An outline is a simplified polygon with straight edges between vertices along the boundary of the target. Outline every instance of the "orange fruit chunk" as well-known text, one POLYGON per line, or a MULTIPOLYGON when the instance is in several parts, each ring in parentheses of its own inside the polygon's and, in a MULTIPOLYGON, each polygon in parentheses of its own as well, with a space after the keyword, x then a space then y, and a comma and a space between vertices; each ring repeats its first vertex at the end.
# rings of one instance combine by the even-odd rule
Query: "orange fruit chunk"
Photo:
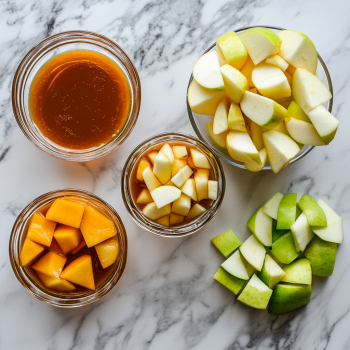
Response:
POLYGON ((141 159, 138 165, 137 172, 136 176, 137 180, 142 181, 144 181, 143 176, 142 174, 144 170, 148 167, 152 168, 151 167, 151 164, 146 160, 145 159, 141 159))
POLYGON ((86 246, 86 243, 84 239, 83 238, 78 247, 71 251, 71 255, 72 253, 73 255, 77 253, 79 251, 85 246, 86 246))
POLYGON ((42 252, 44 249, 44 247, 28 239, 26 239, 23 245, 20 253, 20 257, 21 265, 23 266, 27 266, 31 264, 42 252))
POLYGON ((79 229, 69 226, 62 224, 58 224, 54 233, 54 236, 57 242, 65 255, 67 254, 79 246, 79 244, 83 238, 81 233, 79 229))
POLYGON ((66 280, 62 279, 58 277, 50 277, 44 274, 37 272, 37 275, 44 285, 48 288, 54 289, 63 292, 67 292, 74 291, 76 288, 72 283, 66 280))
POLYGON ((119 246, 117 241, 116 236, 113 237, 95 246, 95 249, 102 267, 105 268, 113 264, 117 259, 119 250, 119 246))
POLYGON ((61 273, 66 262, 67 258, 50 251, 44 255, 31 266, 32 269, 49 277, 59 277, 60 273, 61 273))
POLYGON ((61 248, 58 244, 56 240, 55 239, 54 237, 50 246, 50 247, 45 248, 49 251, 51 251, 57 254, 65 257, 65 255, 61 248))
POLYGON ((34 213, 29 226, 27 234, 27 238, 34 242, 50 247, 53 236, 56 225, 56 222, 50 220, 46 218, 40 213, 34 213))

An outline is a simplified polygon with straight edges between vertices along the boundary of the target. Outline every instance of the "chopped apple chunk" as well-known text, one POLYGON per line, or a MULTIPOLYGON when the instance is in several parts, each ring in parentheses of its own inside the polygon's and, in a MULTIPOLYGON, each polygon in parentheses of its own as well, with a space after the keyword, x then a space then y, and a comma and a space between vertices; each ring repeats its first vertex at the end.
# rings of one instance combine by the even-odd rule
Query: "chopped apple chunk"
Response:
POLYGON ((183 216, 172 213, 170 215, 170 225, 174 225, 182 223, 184 221, 185 217, 183 216))
POLYGON ((149 190, 147 189, 143 189, 137 198, 136 203, 141 204, 147 204, 153 202, 153 200, 149 190))
POLYGON ((188 221, 189 221, 197 217, 205 212, 207 210, 204 207, 197 203, 191 208, 191 209, 187 216, 186 216, 185 220, 188 221))
POLYGON ((195 181, 194 179, 188 179, 181 188, 181 191, 195 201, 197 201, 198 200, 196 188, 195 181))
POLYGON ((185 159, 175 159, 174 163, 172 165, 172 177, 176 175, 181 169, 187 165, 187 160, 185 159))
POLYGON ((158 152, 157 151, 153 151, 147 154, 147 155, 152 164, 153 165, 154 165, 155 159, 156 155, 157 157, 158 152))
POLYGON ((151 167, 147 167, 143 172, 142 174, 146 185, 148 189, 150 192, 161 185, 161 184, 155 175, 150 168, 151 167))
POLYGON ((187 150, 186 146, 173 146, 173 151, 175 158, 180 159, 188 156, 187 150))
POLYGON ((116 236, 115 236, 103 242, 102 242, 95 246, 95 249, 102 267, 105 268, 113 264, 117 259, 119 251, 119 247, 118 242, 116 236))
POLYGON ((182 216, 186 216, 189 212, 191 208, 191 198, 188 196, 182 193, 180 197, 176 200, 174 202, 171 209, 172 213, 177 214, 182 216))
POLYGON ((167 216, 164 216, 154 221, 157 223, 164 226, 170 226, 170 215, 165 215, 167 216))
POLYGON ((171 181, 179 188, 183 186, 183 185, 189 178, 192 174, 193 172, 191 168, 187 165, 179 171, 176 175, 172 177, 171 181))
POLYGON ((141 159, 139 164, 138 167, 136 177, 138 181, 144 181, 142 173, 147 167, 151 167, 151 165, 147 160, 143 159, 141 159))
POLYGON ((191 156, 194 166, 200 168, 210 169, 211 167, 206 155, 196 149, 192 148, 191 149, 191 156))
POLYGON ((159 209, 157 207, 155 203, 153 202, 148 204, 143 208, 143 213, 148 219, 152 220, 156 220, 162 217, 162 216, 169 215, 171 211, 171 205, 169 204, 159 209))

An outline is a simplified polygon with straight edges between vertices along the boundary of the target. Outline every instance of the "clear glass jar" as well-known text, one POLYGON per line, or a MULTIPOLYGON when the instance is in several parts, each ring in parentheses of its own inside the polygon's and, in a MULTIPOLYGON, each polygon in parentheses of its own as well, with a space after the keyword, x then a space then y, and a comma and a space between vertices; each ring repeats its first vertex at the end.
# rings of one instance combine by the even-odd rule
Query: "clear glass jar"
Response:
MULTIPOLYGON (((193 79, 193 75, 191 74, 186 94, 186 100, 188 115, 193 128, 198 138, 206 144, 211 150, 214 153, 220 158, 230 164, 242 169, 246 169, 242 163, 232 158, 227 151, 216 146, 210 138, 207 132, 206 125, 213 117, 211 116, 201 115, 192 111, 188 103, 187 96, 188 89, 193 79)), ((318 53, 318 62, 316 74, 322 80, 333 96, 333 91, 331 79, 329 72, 325 63, 318 53)), ((290 164, 294 163, 308 154, 315 146, 311 146, 305 145, 300 151, 290 162, 290 164)), ((284 28, 269 26, 251 26, 247 27, 234 30, 238 35, 250 28, 261 27, 267 28, 275 32, 277 32, 284 29, 284 28)), ((332 98, 323 105, 331 114, 333 103, 333 98, 332 98)), ((216 48, 216 43, 213 43, 203 54, 216 48)), ((262 170, 271 170, 271 166, 267 163, 262 170)))
POLYGON ((65 189, 50 192, 42 195, 26 206, 18 216, 13 226, 9 244, 9 256, 13 270, 17 278, 24 288, 32 295, 38 299, 50 305, 58 307, 71 308, 87 305, 100 299, 113 289, 122 275, 126 265, 128 248, 127 234, 122 221, 115 209, 96 195, 86 191, 74 189, 65 189), (81 201, 86 201, 95 206, 114 223, 117 229, 117 237, 119 245, 119 256, 110 275, 99 285, 92 291, 80 293, 55 293, 47 290, 35 279, 30 275, 26 269, 20 265, 20 252, 23 241, 26 237, 28 222, 34 213, 54 200, 61 197, 70 198, 74 198, 81 201))
POLYGON ((124 203, 132 218, 140 227, 150 232, 160 236, 169 237, 183 237, 194 233, 204 227, 216 214, 223 200, 226 186, 224 172, 220 161, 216 155, 212 153, 210 149, 202 142, 192 136, 180 133, 166 133, 153 136, 146 140, 136 147, 131 153, 124 166, 121 179, 121 187, 124 203), (144 153, 158 145, 169 142, 183 144, 195 148, 204 153, 207 157, 213 170, 214 178, 218 183, 218 195, 216 200, 213 200, 207 211, 192 221, 186 224, 177 226, 169 227, 158 224, 144 216, 137 206, 132 195, 131 188, 131 177, 135 167, 144 153))
POLYGON ((113 41, 101 35, 95 33, 84 31, 70 31, 54 35, 44 40, 27 53, 18 67, 13 80, 12 91, 12 99, 13 111, 17 122, 23 132, 30 141, 41 150, 54 157, 72 161, 77 161, 81 162, 96 159, 105 155, 117 148, 129 135, 135 126, 139 113, 141 101, 141 86, 139 77, 136 69, 127 54, 113 41), (36 74, 41 67, 54 56, 71 50, 88 50, 100 53, 106 56, 118 65, 125 75, 129 84, 131 93, 131 105, 128 118, 122 130, 112 139, 107 143, 93 149, 81 150, 75 150, 62 147, 52 142, 42 134, 31 118, 28 106, 28 101, 30 86, 36 74))

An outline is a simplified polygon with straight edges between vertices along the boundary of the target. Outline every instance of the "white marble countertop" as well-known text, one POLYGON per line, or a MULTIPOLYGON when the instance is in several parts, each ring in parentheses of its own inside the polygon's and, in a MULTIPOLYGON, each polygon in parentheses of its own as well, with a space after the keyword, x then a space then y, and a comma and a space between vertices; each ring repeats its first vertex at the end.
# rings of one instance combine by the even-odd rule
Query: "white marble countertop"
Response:
POLYGON ((168 349, 274 349, 349 349, 350 289, 350 240, 347 233, 350 221, 349 143, 350 77, 349 63, 350 53, 350 2, 342 0, 298 0, 294 1, 264 0, 211 0, 207 1, 183 0, 56 0, 2 0, 0 4, 0 284, 0 349, 70 350, 111 349, 168 349), (328 66, 334 85, 334 113, 340 121, 339 131, 330 146, 314 149, 308 156, 275 175, 271 171, 254 174, 223 164, 227 181, 226 195, 219 213, 204 229, 187 239, 164 239, 142 230, 134 223, 124 207, 120 190, 120 175, 125 161, 132 149, 144 139, 160 132, 177 131, 194 134, 186 112, 185 97, 188 80, 194 62, 216 37, 227 31, 254 24, 272 25, 299 30, 310 36, 328 66), (65 162, 46 155, 31 144, 16 125, 11 106, 11 83, 15 69, 26 52, 41 40, 49 35, 72 29, 82 29, 98 32, 118 42, 130 56, 139 71, 142 84, 142 107, 136 127, 126 142, 113 153, 97 161, 81 164, 65 162), (8 257, 8 241, 15 218, 25 205, 46 191, 71 187, 92 191, 116 208, 126 227, 129 239, 129 255, 125 272, 117 286, 101 301, 83 308, 70 310, 51 307, 30 296, 15 278, 8 257), (294 312, 277 317, 263 311, 247 308, 236 301, 234 295, 211 278, 223 259, 210 243, 210 238, 230 228, 243 240, 249 235, 246 222, 253 210, 277 191, 305 193, 326 199, 344 219, 345 243, 339 247, 335 271, 329 279, 314 278, 312 299, 308 306, 294 312))

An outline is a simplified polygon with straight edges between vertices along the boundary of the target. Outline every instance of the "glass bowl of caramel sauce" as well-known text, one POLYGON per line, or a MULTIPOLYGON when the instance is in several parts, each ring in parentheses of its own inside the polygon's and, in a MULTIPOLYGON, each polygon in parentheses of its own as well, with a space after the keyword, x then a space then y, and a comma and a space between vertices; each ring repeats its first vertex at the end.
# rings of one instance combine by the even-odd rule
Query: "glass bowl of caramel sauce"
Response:
POLYGON ((15 74, 12 87, 12 102, 14 114, 18 124, 28 139, 36 146, 51 156, 71 161, 87 161, 99 158, 114 150, 129 136, 135 125, 139 114, 141 99, 141 85, 137 71, 127 54, 113 41, 101 35, 84 31, 70 31, 51 36, 38 44, 24 57, 15 74))

